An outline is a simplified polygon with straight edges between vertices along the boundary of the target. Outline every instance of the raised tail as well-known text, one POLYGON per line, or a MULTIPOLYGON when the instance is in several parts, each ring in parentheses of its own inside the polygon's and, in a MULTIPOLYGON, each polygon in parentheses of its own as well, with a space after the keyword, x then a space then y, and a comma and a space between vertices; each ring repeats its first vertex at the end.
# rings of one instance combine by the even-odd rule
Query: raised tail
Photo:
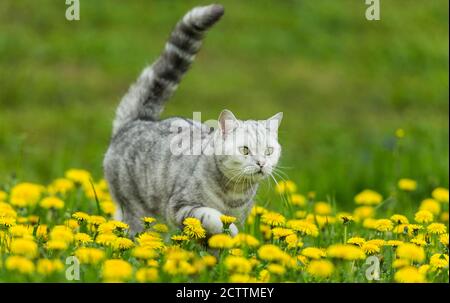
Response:
POLYGON ((223 6, 216 4, 207 6, 197 7, 192 9, 178 22, 171 34, 160 57, 150 66, 144 69, 136 83, 132 85, 127 93, 122 99, 120 104, 116 112, 116 116, 113 125, 113 136, 124 124, 138 119, 157 120, 163 110, 165 101, 170 98, 176 89, 182 77, 189 68, 201 46, 202 40, 205 32, 220 19, 224 12, 223 6))

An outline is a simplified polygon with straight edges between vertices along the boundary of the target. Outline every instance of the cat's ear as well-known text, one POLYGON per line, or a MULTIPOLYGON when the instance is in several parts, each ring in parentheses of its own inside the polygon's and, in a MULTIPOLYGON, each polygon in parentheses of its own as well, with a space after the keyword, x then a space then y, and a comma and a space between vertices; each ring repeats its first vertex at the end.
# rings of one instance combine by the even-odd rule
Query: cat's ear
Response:
POLYGON ((238 127, 239 123, 238 121, 232 112, 226 109, 220 113, 218 121, 219 123, 219 128, 223 136, 233 131, 234 129, 238 127))
POLYGON ((282 120, 283 116, 283 112, 280 112, 276 114, 268 119, 267 118, 268 125, 268 129, 271 131, 277 132, 282 120))

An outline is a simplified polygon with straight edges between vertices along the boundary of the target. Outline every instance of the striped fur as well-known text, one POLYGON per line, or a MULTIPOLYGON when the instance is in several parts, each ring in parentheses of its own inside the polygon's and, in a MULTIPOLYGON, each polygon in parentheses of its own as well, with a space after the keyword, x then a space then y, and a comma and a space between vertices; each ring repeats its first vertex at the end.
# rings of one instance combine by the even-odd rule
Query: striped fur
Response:
POLYGON ((113 135, 117 133, 123 126, 130 122, 138 119, 147 120, 157 120, 163 109, 164 104, 172 95, 176 89, 182 77, 187 71, 192 63, 196 55, 200 49, 205 32, 220 19, 224 12, 223 7, 219 5, 212 5, 208 6, 195 8, 188 12, 177 24, 171 34, 160 57, 149 67, 144 70, 137 81, 123 98, 117 110, 115 119, 113 125, 113 135))

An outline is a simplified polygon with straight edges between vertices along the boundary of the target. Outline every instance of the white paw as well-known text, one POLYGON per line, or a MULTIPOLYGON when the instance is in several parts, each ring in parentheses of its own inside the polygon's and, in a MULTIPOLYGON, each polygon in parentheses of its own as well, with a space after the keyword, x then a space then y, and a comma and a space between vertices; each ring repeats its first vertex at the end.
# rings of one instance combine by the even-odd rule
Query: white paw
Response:
POLYGON ((233 223, 231 224, 230 224, 229 228, 230 234, 233 238, 234 237, 239 233, 239 231, 235 224, 233 223))
POLYGON ((215 234, 222 233, 223 231, 223 223, 217 218, 209 218, 204 221, 204 227, 210 235, 211 234, 215 234))
POLYGON ((215 234, 222 233, 223 231, 223 224, 220 219, 221 213, 218 211, 211 209, 207 209, 204 214, 203 226, 209 234, 215 234))

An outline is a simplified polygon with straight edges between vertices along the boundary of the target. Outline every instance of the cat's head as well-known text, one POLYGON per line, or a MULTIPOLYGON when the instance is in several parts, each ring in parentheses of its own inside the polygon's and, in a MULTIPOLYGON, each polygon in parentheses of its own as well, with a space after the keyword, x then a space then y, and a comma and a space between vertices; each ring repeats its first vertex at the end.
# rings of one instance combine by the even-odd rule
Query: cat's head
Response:
POLYGON ((279 160, 281 153, 281 147, 278 141, 278 129, 282 119, 283 113, 279 113, 266 120, 254 121, 256 120, 238 120, 230 110, 223 110, 220 115, 218 121, 218 130, 215 137, 216 154, 219 154, 220 168, 227 177, 237 182, 244 182, 247 180, 258 182, 271 174, 275 168, 279 160))

